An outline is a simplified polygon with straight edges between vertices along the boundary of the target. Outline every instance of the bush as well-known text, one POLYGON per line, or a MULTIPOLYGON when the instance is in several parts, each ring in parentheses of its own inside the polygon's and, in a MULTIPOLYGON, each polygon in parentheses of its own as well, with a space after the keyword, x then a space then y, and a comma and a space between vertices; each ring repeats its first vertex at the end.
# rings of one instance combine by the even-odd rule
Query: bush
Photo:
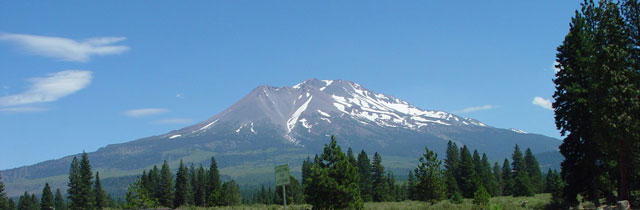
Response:
POLYGON ((462 194, 458 191, 456 191, 452 196, 450 199, 452 203, 459 204, 461 204, 463 202, 463 198, 462 194))
POLYGON ((474 194, 473 205, 474 203, 474 209, 487 209, 489 206, 489 201, 491 197, 490 195, 483 186, 480 186, 476 191, 474 194))

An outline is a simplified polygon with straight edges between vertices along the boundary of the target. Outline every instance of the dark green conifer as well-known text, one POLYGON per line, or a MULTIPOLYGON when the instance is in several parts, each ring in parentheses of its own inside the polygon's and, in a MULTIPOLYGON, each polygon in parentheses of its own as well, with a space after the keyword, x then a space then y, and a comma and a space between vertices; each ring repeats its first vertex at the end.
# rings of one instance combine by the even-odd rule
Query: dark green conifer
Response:
POLYGON ((382 164, 382 159, 380 155, 376 152, 374 154, 372 166, 372 201, 377 202, 390 201, 389 188, 387 178, 385 175, 385 170, 382 164))
POLYGON ((63 196, 60 190, 61 189, 56 189, 56 192, 54 197, 55 209, 58 210, 66 210, 66 204, 63 196))
POLYGON ((41 194, 40 209, 43 210, 49 210, 54 207, 55 207, 54 201, 54 197, 50 187, 48 183, 45 183, 45 187, 43 189, 42 196, 41 194))
POLYGON ((109 207, 108 202, 108 196, 106 192, 103 189, 101 185, 100 177, 99 176, 99 172, 96 172, 94 189, 93 190, 94 195, 95 199, 95 209, 101 210, 107 207, 109 207))
POLYGON ((529 148, 527 148, 525 152, 524 160, 527 167, 527 171, 529 175, 532 187, 533 187, 534 192, 539 193, 541 193, 543 189, 543 180, 538 161, 529 148))
POLYGON ((160 205, 166 207, 172 207, 173 205, 173 181, 172 174, 171 174, 169 166, 166 160, 165 160, 162 166, 160 173, 160 177, 158 191, 158 195, 157 199, 158 199, 160 205))
POLYGON ((184 165, 182 160, 181 159, 178 171, 176 175, 175 188, 174 200, 173 204, 174 208, 177 208, 183 205, 189 205, 188 201, 189 201, 190 188, 188 182, 188 170, 184 165))
POLYGON ((422 157, 419 158, 419 162, 418 166, 414 171, 417 179, 416 192, 416 196, 418 200, 434 203, 441 200, 445 198, 446 194, 445 184, 443 178, 443 172, 441 168, 441 161, 437 159, 437 154, 425 147, 425 152, 422 157))
POLYGON ((220 178, 218 167, 215 159, 212 155, 209 171, 207 185, 208 183, 207 191, 208 195, 207 196, 207 200, 208 206, 215 206, 219 204, 220 203, 219 198, 220 197, 222 188, 220 178))
POLYGON ((455 143, 449 140, 447 147, 446 153, 446 157, 444 161, 445 175, 445 183, 447 187, 447 197, 452 197, 456 192, 460 191, 456 177, 460 176, 459 175, 459 166, 460 158, 459 149, 455 143))
POLYGON ((359 183, 359 187, 363 201, 366 202, 372 201, 372 166, 367 154, 363 149, 359 154, 357 160, 357 165, 359 173, 360 179, 359 183))
POLYGON ((478 185, 479 180, 478 180, 475 168, 471 154, 465 144, 461 151, 461 161, 459 167, 460 174, 459 177, 458 184, 462 193, 463 197, 468 198, 472 198, 473 194, 476 190, 478 185))

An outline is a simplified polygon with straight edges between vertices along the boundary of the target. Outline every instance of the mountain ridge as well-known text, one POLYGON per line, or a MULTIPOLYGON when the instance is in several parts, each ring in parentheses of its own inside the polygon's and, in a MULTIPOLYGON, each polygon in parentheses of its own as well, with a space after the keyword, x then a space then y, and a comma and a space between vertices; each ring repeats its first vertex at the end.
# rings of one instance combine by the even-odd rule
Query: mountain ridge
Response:
MULTIPOLYGON (((327 80, 309 79, 290 87, 258 86, 228 108, 201 122, 162 134, 117 144, 111 144, 88 154, 95 169, 101 171, 101 178, 112 178, 134 175, 167 159, 173 168, 181 158, 187 163, 202 164, 215 154, 223 174, 239 179, 247 174, 271 173, 271 166, 282 163, 291 163, 294 171, 305 157, 318 153, 330 135, 335 135, 343 148, 352 147, 358 150, 363 149, 370 153, 378 152, 395 163, 388 167, 393 170, 406 171, 422 152, 425 145, 443 155, 444 149, 449 140, 486 153, 491 160, 500 160, 510 154, 515 144, 530 148, 537 153, 557 151, 560 140, 515 129, 505 129, 492 127, 477 120, 460 116, 442 111, 424 110, 398 98, 369 90, 354 82, 343 80, 327 80)), ((49 181, 54 187, 65 188, 63 176, 68 172, 69 164, 73 156, 66 156, 59 159, 1 171, 10 195, 22 193, 24 189, 37 191, 36 181, 49 181)))

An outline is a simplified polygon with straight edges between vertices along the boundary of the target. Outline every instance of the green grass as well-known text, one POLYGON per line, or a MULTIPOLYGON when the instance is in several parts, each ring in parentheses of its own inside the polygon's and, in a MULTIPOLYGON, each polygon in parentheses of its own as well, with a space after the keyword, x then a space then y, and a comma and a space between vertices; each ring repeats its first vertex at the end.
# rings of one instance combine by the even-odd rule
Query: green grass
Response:
MULTIPOLYGON (((418 210, 469 210, 473 209, 472 199, 466 199, 460 204, 454 204, 447 200, 444 200, 434 204, 424 202, 416 201, 390 202, 368 202, 364 204, 365 209, 370 210, 418 210)), ((550 194, 539 194, 533 197, 518 197, 504 196, 491 198, 490 203, 494 209, 498 210, 543 210, 550 201, 550 194), (524 201, 526 201, 526 205, 522 205, 524 201)), ((241 205, 237 206, 213 207, 208 208, 202 207, 192 207, 186 206, 177 209, 186 210, 225 210, 229 209, 240 210, 260 210, 264 209, 269 210, 283 209, 281 205, 268 205, 254 204, 252 205, 241 205)), ((304 205, 291 205, 287 206, 287 209, 294 210, 310 210, 311 206, 306 204, 304 205)))

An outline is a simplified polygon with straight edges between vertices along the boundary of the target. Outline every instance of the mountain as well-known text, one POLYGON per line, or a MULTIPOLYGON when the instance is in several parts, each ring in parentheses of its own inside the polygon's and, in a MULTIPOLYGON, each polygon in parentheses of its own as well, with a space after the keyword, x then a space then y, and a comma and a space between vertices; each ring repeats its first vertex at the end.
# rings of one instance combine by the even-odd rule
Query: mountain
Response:
MULTIPOLYGON (((530 148, 537 153, 557 151, 560 140, 515 129, 504 129, 492 127, 477 120, 463 117, 442 111, 426 110, 416 107, 401 99, 369 90, 354 82, 343 80, 324 80, 310 79, 290 87, 259 86, 226 110, 200 123, 161 135, 144 138, 125 143, 109 145, 89 154, 93 168, 99 171, 103 179, 133 176, 167 159, 174 169, 181 159, 189 163, 208 165, 208 159, 214 154, 223 174, 241 181, 258 183, 272 181, 273 166, 284 163, 291 163, 293 171, 298 170, 303 159, 320 152, 330 135, 335 135, 343 148, 352 147, 356 153, 362 149, 370 154, 380 152, 388 169, 404 174, 414 166, 426 146, 443 156, 448 140, 487 153, 488 158, 499 162, 510 155, 515 144, 530 148)), ((18 195, 26 190, 37 192, 45 181, 57 187, 64 188, 72 156, 9 170, 1 171, 9 195, 18 195)))

